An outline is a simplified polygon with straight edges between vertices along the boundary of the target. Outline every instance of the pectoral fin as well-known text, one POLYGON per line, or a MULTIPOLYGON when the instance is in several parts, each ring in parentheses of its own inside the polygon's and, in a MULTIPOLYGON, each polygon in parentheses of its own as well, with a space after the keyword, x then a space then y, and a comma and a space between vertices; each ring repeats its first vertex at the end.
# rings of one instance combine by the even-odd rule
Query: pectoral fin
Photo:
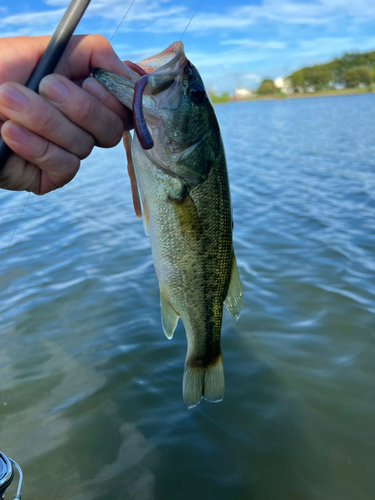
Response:
POLYGON ((199 216, 194 201, 190 195, 187 191, 182 193, 178 199, 172 199, 171 201, 180 226, 182 233, 188 238, 195 240, 199 238, 202 233, 202 228, 199 216))
POLYGON ((130 181, 134 208, 137 218, 140 219, 142 218, 142 214, 141 205, 137 183, 131 151, 131 143, 132 139, 129 131, 125 131, 123 135, 123 142, 126 153, 127 163, 127 168, 130 181))
POLYGON ((233 251, 232 260, 230 281, 226 298, 224 302, 226 307, 229 312, 236 320, 239 318, 242 308, 242 289, 238 270, 235 256, 233 251))
POLYGON ((147 205, 145 205, 142 201, 143 213, 143 225, 146 236, 149 236, 149 215, 147 205))
POLYGON ((164 333, 168 339, 172 339, 175 330, 178 322, 179 317, 172 307, 164 293, 160 287, 160 293, 161 315, 161 319, 164 333))

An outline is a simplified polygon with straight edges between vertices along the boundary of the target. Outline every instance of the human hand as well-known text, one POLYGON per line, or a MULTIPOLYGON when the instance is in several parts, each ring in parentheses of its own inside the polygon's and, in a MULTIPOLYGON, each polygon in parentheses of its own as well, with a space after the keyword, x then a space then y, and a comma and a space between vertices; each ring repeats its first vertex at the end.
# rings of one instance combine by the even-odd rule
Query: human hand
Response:
POLYGON ((120 140, 124 131, 133 128, 131 112, 120 103, 93 78, 87 78, 94 67, 99 63, 101 67, 125 76, 123 65, 106 39, 98 35, 73 36, 56 68, 55 73, 42 79, 39 88, 39 95, 24 86, 43 53, 51 37, 19 37, 0 40, 0 118, 1 134, 5 142, 16 154, 11 155, 0 173, 0 188, 15 190, 25 190, 41 195, 60 187, 71 181, 78 171, 81 160, 89 155, 95 145, 106 148, 115 146, 120 140))

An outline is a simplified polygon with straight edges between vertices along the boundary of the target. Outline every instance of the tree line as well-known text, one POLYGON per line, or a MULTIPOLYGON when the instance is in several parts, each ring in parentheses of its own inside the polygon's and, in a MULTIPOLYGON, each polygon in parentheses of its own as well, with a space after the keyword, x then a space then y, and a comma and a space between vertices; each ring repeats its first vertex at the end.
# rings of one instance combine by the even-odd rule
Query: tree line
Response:
MULTIPOLYGON (((291 89, 296 92, 316 91, 334 88, 354 88, 363 85, 368 86, 375 82, 375 51, 364 53, 346 53, 340 58, 337 57, 330 62, 300 69, 288 76, 286 80, 290 82, 291 89)), ((278 91, 272 80, 267 79, 262 81, 258 89, 258 94, 271 94, 278 91)))

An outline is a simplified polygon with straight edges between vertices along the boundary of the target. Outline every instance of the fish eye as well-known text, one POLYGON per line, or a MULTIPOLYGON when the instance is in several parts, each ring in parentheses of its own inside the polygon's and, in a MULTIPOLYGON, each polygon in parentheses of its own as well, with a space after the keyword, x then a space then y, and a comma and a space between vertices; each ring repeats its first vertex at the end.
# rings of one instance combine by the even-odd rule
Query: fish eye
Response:
POLYGON ((195 83, 190 86, 188 91, 190 99, 194 102, 197 103, 201 103, 203 100, 206 94, 205 89, 200 84, 196 83, 195 83))

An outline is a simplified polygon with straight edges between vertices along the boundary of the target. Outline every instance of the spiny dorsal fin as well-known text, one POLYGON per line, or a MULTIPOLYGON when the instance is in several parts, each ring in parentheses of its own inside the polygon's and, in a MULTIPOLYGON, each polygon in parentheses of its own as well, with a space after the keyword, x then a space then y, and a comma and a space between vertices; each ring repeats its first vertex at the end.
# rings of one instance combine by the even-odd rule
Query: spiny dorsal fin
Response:
POLYGON ((135 213, 138 219, 142 219, 142 213, 140 199, 139 194, 133 161, 131 151, 131 144, 132 140, 131 135, 129 131, 125 131, 123 135, 123 142, 126 153, 128 175, 130 180, 133 202, 135 213))
POLYGON ((161 315, 161 319, 164 333, 168 339, 172 339, 174 332, 176 328, 179 317, 172 307, 164 293, 160 287, 160 293, 161 315))
POLYGON ((238 270, 235 256, 233 251, 232 260, 230 281, 226 298, 224 302, 226 307, 229 312, 236 320, 239 318, 242 308, 242 289, 238 270))

